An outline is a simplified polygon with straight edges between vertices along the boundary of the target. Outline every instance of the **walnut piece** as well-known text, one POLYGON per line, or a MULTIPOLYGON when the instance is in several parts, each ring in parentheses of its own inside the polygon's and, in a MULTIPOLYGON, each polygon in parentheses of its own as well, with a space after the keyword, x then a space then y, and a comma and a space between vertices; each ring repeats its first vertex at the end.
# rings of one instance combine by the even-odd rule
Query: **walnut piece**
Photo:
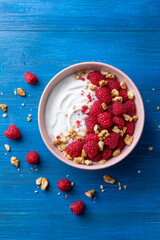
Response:
POLYGON ((2 115, 5 119, 7 116, 7 114, 5 113, 2 115))
POLYGON ((89 89, 92 91, 96 91, 97 87, 96 85, 91 85, 89 89))
POLYGON ((83 140, 85 138, 83 136, 79 134, 79 135, 76 136, 76 139, 79 140, 83 140))
POLYGON ((42 177, 39 177, 36 181, 36 185, 41 185, 42 181, 42 177))
POLYGON ((83 158, 87 157, 87 154, 83 148, 82 150, 81 157, 83 158))
POLYGON ((27 117, 27 121, 30 122, 32 119, 29 117, 27 117))
POLYGON ((106 80, 102 80, 99 82, 99 86, 102 87, 107 85, 107 81, 106 80))
POLYGON ((83 70, 80 74, 80 78, 87 77, 88 77, 88 75, 89 73, 85 71, 83 73, 83 70))
POLYGON ((137 121, 139 117, 136 115, 135 115, 131 118, 135 121, 137 121))
POLYGON ((94 127, 94 131, 97 135, 98 134, 101 132, 101 128, 97 123, 94 127))
POLYGON ((127 89, 127 86, 125 82, 124 81, 120 83, 121 88, 123 89, 127 89))
POLYGON ((128 99, 132 99, 130 100, 134 99, 135 96, 133 92, 132 91, 128 91, 127 96, 128 94, 128 99))
POLYGON ((101 70, 103 71, 99 72, 103 75, 107 75, 109 73, 106 71, 101 70))
POLYGON ((101 105, 104 111, 107 110, 108 106, 107 107, 106 103, 102 103, 101 105))
POLYGON ((103 178, 104 182, 112 184, 114 184, 116 180, 108 175, 104 175, 103 178))
POLYGON ((118 101, 122 102, 123 100, 123 98, 119 96, 112 98, 112 102, 117 102, 118 101))
POLYGON ((115 157, 119 156, 121 154, 121 150, 119 149, 117 149, 113 151, 112 156, 115 157))
POLYGON ((119 95, 119 91, 116 89, 112 89, 111 94, 112 97, 118 97, 119 95))
POLYGON ((95 193, 95 190, 90 190, 87 192, 85 192, 85 195, 90 198, 92 198, 95 193))
POLYGON ((112 130, 114 132, 119 134, 120 132, 121 134, 121 130, 117 127, 119 126, 114 126, 112 130))
POLYGON ((99 161, 98 164, 101 165, 105 164, 107 162, 105 161, 107 160, 103 159, 99 161))
POLYGON ((98 141, 99 151, 103 151, 104 143, 103 141, 99 141, 99 143, 98 141))
POLYGON ((42 178, 41 184, 41 188, 42 190, 46 190, 48 186, 48 180, 46 178, 42 178))
POLYGON ((107 130, 102 130, 98 135, 99 138, 105 139, 110 135, 107 130))
POLYGON ((124 114, 123 115, 123 116, 125 120, 126 121, 132 122, 130 121, 132 121, 132 117, 130 115, 124 114))
POLYGON ((77 132, 74 130, 72 129, 68 131, 68 137, 73 138, 76 136, 77 136, 77 132))
POLYGON ((127 128, 128 127, 123 127, 123 128, 120 133, 120 136, 123 137, 126 132, 127 128))
POLYGON ((59 145, 59 147, 62 151, 66 150, 66 145, 62 143, 62 144, 59 145))
POLYGON ((76 157, 78 158, 74 158, 74 162, 78 164, 84 164, 84 158, 82 157, 76 157))
POLYGON ((11 163, 17 167, 19 166, 19 161, 16 157, 12 157, 11 159, 11 163))
POLYGON ((80 78, 79 74, 75 73, 74 76, 74 78, 78 80, 80 78))
POLYGON ((134 137, 132 136, 126 135, 125 139, 124 137, 124 143, 125 141, 126 145, 130 146, 132 144, 134 137))
POLYGON ((109 73, 106 75, 106 78, 115 78, 117 76, 113 75, 115 74, 109 73))
POLYGON ((53 140, 55 141, 53 142, 55 146, 62 144, 61 143, 60 139, 55 139, 57 140, 53 140))
POLYGON ((18 95, 23 96, 25 96, 25 91, 21 88, 17 88, 17 91, 18 95))
POLYGON ((9 153, 10 150, 10 146, 8 144, 4 144, 5 148, 9 153))
POLYGON ((3 104, 0 104, 0 107, 4 113, 5 112, 7 111, 7 105, 3 104))
POLYGON ((74 106, 73 104, 72 109, 75 110, 76 108, 75 104, 74 106))
POLYGON ((94 163, 90 160, 86 160, 85 159, 84 164, 88 166, 93 164, 94 163))

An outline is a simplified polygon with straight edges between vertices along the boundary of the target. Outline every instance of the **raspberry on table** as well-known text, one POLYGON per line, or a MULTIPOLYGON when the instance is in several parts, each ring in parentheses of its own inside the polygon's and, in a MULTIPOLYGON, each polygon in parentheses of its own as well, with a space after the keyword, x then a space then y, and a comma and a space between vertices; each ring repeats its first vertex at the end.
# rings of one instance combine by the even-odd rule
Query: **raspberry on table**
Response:
POLYGON ((135 116, 135 105, 133 101, 131 100, 128 101, 123 104, 126 110, 126 113, 132 117, 134 114, 135 116))
POLYGON ((92 140, 93 141, 90 141, 84 144, 83 147, 84 151, 87 153, 88 157, 92 158, 93 157, 97 154, 99 147, 98 148, 98 143, 92 140))
POLYGON ((5 136, 10 139, 17 139, 21 137, 21 134, 18 128, 13 124, 12 123, 4 133, 5 136))
POLYGON ((105 112, 98 115, 98 123, 104 128, 110 128, 112 124, 112 122, 111 115, 107 112, 105 112))
POLYGON ((37 81, 37 76, 34 74, 30 72, 25 72, 24 74, 24 78, 27 83, 31 85, 36 83, 37 81))
POLYGON ((105 146, 103 151, 102 154, 102 158, 106 160, 110 158, 112 155, 112 150, 107 146, 105 146))
POLYGON ((89 112, 89 115, 98 116, 98 114, 105 112, 104 111, 102 107, 101 102, 98 100, 96 100, 92 105, 89 112))
POLYGON ((70 191, 71 187, 71 184, 69 180, 67 179, 60 179, 57 184, 58 189, 61 191, 68 191, 66 192, 70 191))
POLYGON ((114 149, 117 145, 119 140, 119 134, 115 133, 116 132, 111 132, 111 133, 108 138, 107 138, 104 140, 105 144, 109 146, 110 149, 114 149))
POLYGON ((94 132, 94 127, 97 123, 97 117, 90 115, 86 118, 85 123, 88 130, 88 132, 94 132))
POLYGON ((84 138, 84 142, 87 143, 88 141, 92 141, 99 142, 99 138, 97 134, 93 133, 87 133, 84 138))
POLYGON ((110 90, 106 87, 100 87, 96 90, 96 94, 95 92, 97 98, 98 98, 101 103, 104 103, 109 104, 111 101, 112 100, 110 90))
POLYGON ((99 83, 102 79, 103 81, 105 77, 99 72, 98 71, 94 71, 89 73, 87 78, 88 78, 93 85, 99 86, 99 83))
POLYGON ((26 157, 26 161, 30 164, 37 164, 38 160, 39 160, 39 156, 37 152, 33 151, 31 151, 27 153, 26 157))
POLYGON ((123 117, 119 116, 114 116, 113 115, 112 120, 117 126, 118 124, 118 128, 121 129, 124 127, 125 122, 123 117))
POLYGON ((102 159, 101 152, 99 152, 93 157, 88 159, 91 160, 94 162, 97 162, 101 160, 102 159))
POLYGON ((121 102, 117 101, 118 102, 114 102, 112 106, 112 110, 114 115, 117 116, 118 116, 122 115, 126 113, 126 110, 124 106, 121 102))
POLYGON ((123 149, 125 146, 126 145, 124 141, 124 137, 119 137, 119 141, 117 145, 117 148, 121 150, 123 150, 123 149))
POLYGON ((80 215, 82 212, 84 208, 84 203, 82 201, 79 201, 72 203, 70 207, 71 211, 76 215, 80 215))
POLYGON ((120 84, 117 80, 113 79, 107 79, 108 83, 107 85, 111 92, 113 89, 119 90, 121 88, 120 85, 120 84))
POLYGON ((126 123, 126 125, 127 129, 126 134, 131 135, 134 133, 135 126, 135 122, 133 121, 129 122, 128 120, 126 123))
POLYGON ((75 158, 73 157, 77 157, 81 156, 82 149, 83 145, 83 142, 80 140, 76 140, 78 141, 75 141, 69 144, 66 149, 67 155, 68 153, 71 157, 75 158))
POLYGON ((122 97, 124 102, 125 102, 129 99, 128 98, 127 90, 123 89, 120 89, 119 92, 119 96, 121 96, 122 97))

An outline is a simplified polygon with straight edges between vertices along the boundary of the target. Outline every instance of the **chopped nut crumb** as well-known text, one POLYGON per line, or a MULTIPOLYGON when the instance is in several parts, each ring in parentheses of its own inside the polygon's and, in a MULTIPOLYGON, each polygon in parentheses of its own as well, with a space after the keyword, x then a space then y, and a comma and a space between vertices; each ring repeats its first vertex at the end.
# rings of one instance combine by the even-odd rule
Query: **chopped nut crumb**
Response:
POLYGON ((141 172, 141 170, 137 170, 137 173, 140 174, 141 172))
POLYGON ((158 128, 160 128, 160 125, 158 125, 158 128))
POLYGON ((117 97, 112 98, 112 102, 117 102, 118 101, 122 102, 123 100, 123 98, 119 96, 117 97))
POLYGON ((18 95, 23 96, 25 96, 25 91, 21 88, 17 88, 17 91, 18 95))
POLYGON ((37 189, 36 191, 35 189, 35 193, 38 193, 37 189))
POLYGON ((60 193, 59 191, 58 195, 62 194, 60 193))
POLYGON ((101 70, 103 71, 99 72, 103 75, 107 75, 109 73, 106 71, 101 70))
POLYGON ((4 113, 4 114, 2 115, 5 119, 8 115, 4 113))
POLYGON ((101 132, 101 127, 100 126, 96 124, 94 127, 94 131, 97 135, 98 134, 101 132))
POLYGON ((114 74, 108 73, 106 76, 106 78, 115 78, 116 76, 114 74))
POLYGON ((19 161, 16 157, 12 157, 11 159, 11 163, 17 167, 19 166, 19 161))
POLYGON ((119 186, 119 190, 122 190, 122 188, 123 187, 119 186))
POLYGON ((74 182, 71 182, 71 187, 75 186, 74 185, 74 182))
POLYGON ((81 157, 83 157, 83 158, 87 157, 87 154, 83 148, 82 150, 81 157))
POLYGON ((0 107, 4 113, 5 112, 7 111, 7 105, 3 104, 0 104, 0 107))
POLYGON ((102 80, 99 82, 99 86, 102 87, 107 85, 107 81, 106 80, 102 80))
POLYGON ((75 110, 76 108, 75 104, 73 107, 72 105, 72 109, 75 110))
POLYGON ((15 90, 14 89, 14 94, 17 95, 17 91, 15 90))
POLYGON ((132 122, 130 121, 132 121, 132 117, 130 115, 124 114, 123 115, 123 116, 125 120, 126 121, 132 122))
POLYGON ((101 165, 105 164, 107 162, 105 161, 107 160, 103 159, 99 161, 98 164, 101 165))
POLYGON ((100 189, 103 189, 105 187, 102 185, 100 185, 100 189))
POLYGON ((83 136, 79 134, 79 135, 76 136, 76 139, 79 140, 83 140, 85 138, 83 136))
POLYGON ((65 197, 66 198, 69 196, 66 194, 65 197))
POLYGON ((86 160, 85 159, 84 164, 88 166, 93 164, 94 163, 90 160, 86 160))
POLYGON ((90 198, 92 198, 95 193, 95 190, 90 190, 87 192, 85 192, 85 195, 90 198))
POLYGON ((106 190, 104 189, 102 189, 101 192, 106 192, 106 190))
POLYGON ((84 129, 82 130, 86 133, 88 133, 88 129, 84 129))
POLYGON ((108 175, 104 175, 103 178, 104 182, 112 184, 114 184, 116 180, 108 175))
POLYGON ((127 189, 127 185, 123 185, 123 188, 126 189, 127 189))
POLYGON ((137 121, 138 120, 138 116, 136 115, 135 114, 132 118, 132 120, 137 121))
POLYGON ((132 99, 130 100, 134 99, 135 96, 133 92, 132 91, 128 91, 127 96, 128 94, 128 99, 132 99))
POLYGON ((30 122, 32 119, 29 117, 27 117, 27 121, 30 122))
POLYGON ((74 162, 78 164, 84 164, 84 158, 82 157, 76 157, 78 158, 74 158, 74 162))
POLYGON ((88 99, 85 101, 87 105, 89 103, 89 99, 88 99))
POLYGON ((159 105, 157 108, 158 111, 160 109, 159 105))
POLYGON ((153 147, 149 146, 148 149, 148 151, 152 151, 153 149, 153 147))
POLYGON ((112 89, 111 94, 112 97, 118 97, 119 95, 119 91, 116 89, 112 89))
POLYGON ((88 84, 90 84, 90 81, 85 82, 88 84))
POLYGON ((107 107, 106 103, 102 103, 101 105, 104 111, 107 110, 108 106, 107 107))
POLYGON ((89 89, 92 91, 96 91, 97 87, 96 85, 91 85, 89 89))
POLYGON ((36 181, 36 185, 41 185, 42 181, 42 177, 39 177, 36 181))
POLYGON ((66 150, 66 145, 64 144, 60 144, 59 147, 62 151, 66 150))
POLYGON ((134 137, 132 136, 126 135, 125 139, 124 137, 124 143, 125 141, 126 145, 130 146, 132 144, 134 137))
POLYGON ((23 103, 20 105, 25 106, 25 104, 23 103))
POLYGON ((80 77, 79 74, 75 73, 74 76, 76 80, 77 78, 77 81, 80 77))
POLYGON ((61 144, 61 143, 60 139, 56 139, 55 141, 54 139, 54 145, 56 146, 61 144))
POLYGON ((120 134, 122 130, 119 129, 118 126, 114 126, 112 130, 114 132, 119 134, 119 132, 120 134))
POLYGON ((98 137, 103 139, 104 140, 105 139, 110 135, 107 130, 102 130, 98 135, 98 137))
POLYGON ((152 88, 153 91, 155 91, 155 88, 152 88))
POLYGON ((122 89, 127 89, 127 86, 125 82, 121 82, 120 85, 122 89))
POLYGON ((98 141, 99 151, 103 151, 104 143, 103 141, 99 141, 99 143, 98 141))
POLYGON ((72 129, 68 131, 68 137, 73 138, 76 136, 77 136, 77 132, 73 129, 72 129))
POLYGON ((48 180, 46 178, 42 178, 41 184, 41 188, 42 190, 46 190, 48 186, 48 180))
POLYGON ((68 114, 63 115, 66 117, 68 117, 68 114))
POLYGON ((33 115, 29 114, 28 117, 31 117, 33 115))
POLYGON ((121 154, 121 150, 119 149, 117 149, 113 151, 112 156, 115 157, 119 156, 121 154))
POLYGON ((10 150, 10 146, 8 144, 4 144, 5 148, 9 153, 10 150))

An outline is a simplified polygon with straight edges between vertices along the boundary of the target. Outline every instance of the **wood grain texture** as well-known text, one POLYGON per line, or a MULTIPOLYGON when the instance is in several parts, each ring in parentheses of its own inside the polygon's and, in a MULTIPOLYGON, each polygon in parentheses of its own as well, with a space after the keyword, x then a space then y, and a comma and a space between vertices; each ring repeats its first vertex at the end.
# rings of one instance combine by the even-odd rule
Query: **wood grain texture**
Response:
POLYGON ((160 239, 160 190, 159 186, 160 178, 160 128, 160 111, 156 109, 160 104, 160 32, 151 30, 158 30, 159 3, 151 1, 88 1, 39 1, 7 1, 0 1, 0 54, 0 92, 4 92, 0 97, 0 103, 8 104, 8 115, 6 119, 0 117, 0 226, 0 239, 15 240, 35 240, 39 239, 74 240, 104 239, 127 240, 155 240, 160 239), (145 107, 146 119, 144 131, 141 139, 134 151, 123 161, 109 169, 96 171, 84 171, 72 168, 61 162, 52 155, 45 146, 40 136, 37 121, 37 115, 39 99, 47 83, 57 72, 70 65, 83 61, 101 61, 115 66, 119 68, 131 77, 141 92, 145 107), (69 174, 69 179, 74 182, 75 186, 65 199, 65 194, 58 195, 57 182, 60 178, 64 178, 69 174), (15 123, 20 129, 22 133, 22 139, 17 141, 6 139, 3 133, 11 123, 15 123), (84 200, 86 207, 84 214, 79 217, 73 215, 69 208, 70 204, 78 200, 84 200), (38 152, 40 156, 40 163, 32 169, 25 160, 25 155, 30 149, 38 152), (44 193, 38 189, 38 194, 33 193, 36 189, 35 180, 41 176, 46 177, 49 181, 51 189, 44 193), (105 173, 114 177, 119 181, 128 186, 126 190, 119 191, 116 186, 107 185, 102 178, 105 173), (34 72, 38 77, 38 83, 33 86, 26 84, 23 77, 25 71, 34 72), (10 163, 11 155, 20 158, 20 172, 10 163), (96 200, 88 199, 83 193, 91 188, 96 190, 96 200), (16 87, 21 87, 26 91, 27 97, 15 96, 13 92, 16 87), (5 155, 4 143, 11 145, 11 151, 5 155), (32 113, 32 122, 27 122, 27 115, 32 113), (99 188, 102 183, 107 191, 102 193, 99 188), (149 152, 146 147, 153 146, 153 151, 149 152), (136 173, 140 168, 141 174, 136 173), (20 105, 25 102, 24 108, 20 105))

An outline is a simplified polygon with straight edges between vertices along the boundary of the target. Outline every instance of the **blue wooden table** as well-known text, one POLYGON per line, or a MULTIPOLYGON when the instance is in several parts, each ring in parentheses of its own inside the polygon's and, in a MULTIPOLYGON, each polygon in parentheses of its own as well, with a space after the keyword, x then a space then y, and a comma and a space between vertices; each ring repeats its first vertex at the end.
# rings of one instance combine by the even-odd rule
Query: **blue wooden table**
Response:
POLYGON ((160 130, 160 112, 157 108, 160 104, 160 5, 159 1, 146 0, 142 1, 118 0, 111 1, 99 0, 83 0, 79 1, 53 0, 0 0, 0 93, 0 102, 8 105, 7 119, 0 116, 0 239, 16 240, 25 239, 86 240, 94 239, 123 240, 155 240, 160 239, 160 130), (143 135, 137 147, 125 160, 110 168, 98 171, 82 171, 66 165, 54 157, 48 150, 41 139, 37 122, 37 113, 40 96, 49 80, 59 71, 68 66, 82 61, 101 61, 116 66, 130 76, 138 87, 142 95, 146 113, 146 121, 143 135), (66 199, 64 194, 58 196, 57 181, 62 178, 66 178, 66 174, 76 184, 66 199), (21 131, 23 138, 18 141, 6 139, 3 133, 11 123, 16 124, 21 131), (86 208, 84 214, 78 217, 72 214, 69 208, 70 204, 78 199, 85 202, 86 208), (25 155, 30 149, 38 152, 40 156, 40 164, 32 168, 25 160, 25 155), (103 181, 103 174, 108 174, 114 177, 123 184, 127 185, 127 189, 118 190, 116 186, 107 185, 103 181), (45 192, 40 190, 35 194, 36 187, 35 180, 41 176, 46 177, 49 181, 49 190, 45 192), (26 84, 23 77, 24 71, 30 71, 38 75, 38 83, 33 86, 26 84), (14 94, 14 88, 22 87, 28 95, 24 98, 14 94), (96 189, 95 201, 86 197, 83 193, 91 189, 96 189), (10 162, 11 156, 16 156, 20 161, 20 172, 10 162), (11 147, 11 151, 7 153, 3 145, 8 143, 11 147), (27 115, 32 113, 32 122, 27 122, 27 115), (103 184, 107 192, 101 192, 100 185, 103 184), (148 151, 148 146, 152 146, 154 151, 148 151), (141 169, 140 175, 136 172, 141 169))

